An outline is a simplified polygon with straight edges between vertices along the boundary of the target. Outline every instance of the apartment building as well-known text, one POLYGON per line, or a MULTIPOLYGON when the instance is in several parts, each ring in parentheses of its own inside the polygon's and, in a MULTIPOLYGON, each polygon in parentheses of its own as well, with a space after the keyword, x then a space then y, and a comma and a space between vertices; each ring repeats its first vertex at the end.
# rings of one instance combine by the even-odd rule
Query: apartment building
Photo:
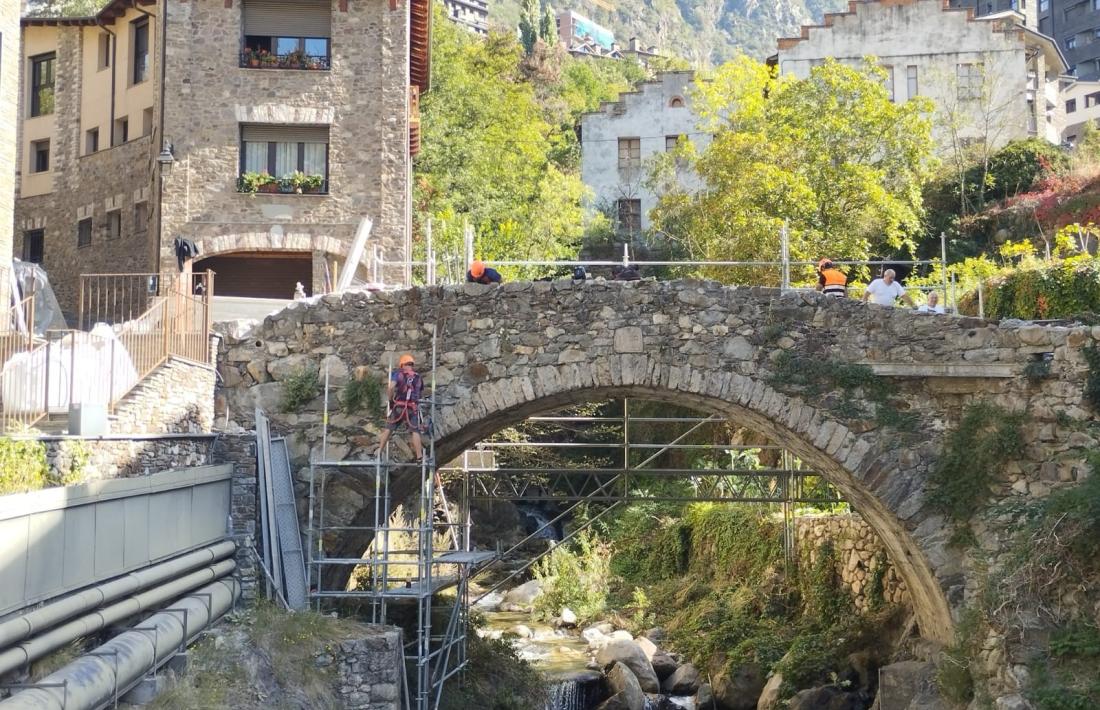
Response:
POLYGON ((476 34, 483 35, 488 35, 488 17, 489 13, 487 0, 444 0, 445 15, 453 22, 476 34))
MULTIPOLYGON (((409 252, 411 157, 419 145, 418 97, 428 86, 430 4, 422 0, 116 0, 91 18, 24 18, 16 215, 17 253, 46 267, 64 308, 73 308, 81 273, 142 273, 178 268, 174 240, 189 239, 200 249, 194 269, 214 269, 219 294, 290 298, 298 281, 311 293, 320 291, 347 257, 357 227, 365 216, 374 220, 370 243, 382 246, 388 261, 402 261, 409 252)), ((408 279, 404 266, 383 275, 390 284, 408 279)))
MULTIPOLYGON (((660 72, 654 80, 640 84, 635 91, 620 94, 618 102, 604 102, 599 110, 583 115, 580 121, 581 168, 582 180, 593 193, 593 208, 611 213, 618 233, 626 238, 635 236, 650 228, 649 213, 661 198, 645 184, 653 157, 674 149, 678 141, 684 138, 692 140, 700 150, 709 144, 710 136, 699 133, 696 126, 698 119, 691 107, 690 88, 694 80, 693 71, 660 72)), ((676 176, 684 188, 699 189, 702 183, 695 174, 684 170, 676 176)))
POLYGON ((1062 136, 1065 143, 1069 145, 1076 145, 1085 129, 1085 124, 1091 121, 1095 128, 1100 129, 1097 122, 1100 117, 1100 81, 1077 80, 1063 90, 1062 96, 1065 113, 1065 125, 1062 136))
POLYGON ((846 13, 826 14, 821 26, 803 26, 800 37, 779 39, 777 55, 771 58, 782 73, 803 77, 827 58, 854 64, 874 55, 888 73, 887 86, 894 101, 905 101, 916 95, 927 96, 934 104, 933 134, 940 148, 982 140, 995 149, 1011 140, 1036 136, 1059 144, 1065 117, 1060 92, 1066 83, 1067 63, 1055 42, 1024 23, 1024 16, 1011 10, 978 18, 971 9, 949 7, 941 0, 858 0, 850 3, 846 13))

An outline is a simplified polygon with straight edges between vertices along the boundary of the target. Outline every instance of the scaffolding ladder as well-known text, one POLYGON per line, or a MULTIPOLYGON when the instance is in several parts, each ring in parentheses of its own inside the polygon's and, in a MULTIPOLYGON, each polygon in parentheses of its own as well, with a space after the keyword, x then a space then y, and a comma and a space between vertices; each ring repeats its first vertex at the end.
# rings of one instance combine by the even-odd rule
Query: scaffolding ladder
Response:
MULTIPOLYGON (((458 522, 452 520, 435 459, 435 436, 432 428, 435 412, 435 378, 438 328, 432 335, 430 395, 419 402, 424 457, 419 463, 397 463, 390 457, 391 442, 372 459, 328 460, 328 430, 332 385, 327 367, 324 373, 324 402, 321 458, 310 463, 307 545, 308 553, 307 579, 311 603, 319 611, 326 602, 356 599, 368 602, 370 623, 399 625, 415 606, 415 634, 404 643, 405 675, 402 706, 408 710, 434 710, 439 707, 444 683, 462 670, 466 664, 470 573, 497 558, 495 552, 473 550, 470 542, 469 491, 466 479, 456 500, 459 509, 458 522), (373 486, 371 524, 359 528, 327 524, 326 491, 331 479, 352 477, 373 486), (326 548, 326 533, 359 529, 373 533, 370 549, 361 557, 330 556, 326 548), (402 501, 393 501, 393 481, 400 476, 419 476, 419 490, 414 511, 403 509, 404 518, 395 525, 394 515, 402 501), (332 566, 350 567, 354 581, 356 569, 366 568, 366 573, 343 589, 325 589, 325 570, 332 566), (436 504, 442 504, 445 522, 435 522, 436 504), (438 598, 442 592, 453 590, 453 601, 449 604, 438 598), (436 541, 437 529, 444 529, 440 540, 436 541), (429 410, 425 424, 423 409, 429 410)), ((392 355, 387 383, 393 372, 392 355)))

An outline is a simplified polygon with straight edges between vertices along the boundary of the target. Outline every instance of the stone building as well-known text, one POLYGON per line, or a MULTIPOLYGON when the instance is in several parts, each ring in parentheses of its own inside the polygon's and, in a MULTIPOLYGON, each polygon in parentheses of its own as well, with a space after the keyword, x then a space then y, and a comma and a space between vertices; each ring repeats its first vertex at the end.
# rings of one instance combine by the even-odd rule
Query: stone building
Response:
MULTIPOLYGON (((690 87, 695 77, 690 71, 660 72, 655 80, 640 84, 635 91, 620 94, 618 101, 603 103, 598 111, 585 114, 580 120, 581 169, 583 182, 593 193, 593 207, 612 214, 618 233, 631 238, 650 227, 649 213, 656 205, 659 197, 645 185, 654 157, 673 149, 681 138, 690 139, 700 150, 709 143, 710 136, 697 131, 697 117, 691 108, 690 87)), ((686 171, 678 171, 677 177, 686 188, 696 189, 701 185, 696 175, 686 171)))
POLYGON ((916 95, 929 96, 935 107, 934 136, 941 149, 983 140, 994 149, 1011 140, 1037 136, 1059 144, 1064 117, 1060 97, 1067 65, 1055 42, 1024 23, 1024 16, 1012 10, 976 18, 972 10, 951 8, 942 0, 855 0, 845 13, 825 14, 822 25, 803 26, 799 37, 778 39, 778 53, 770 59, 782 73, 806 78, 813 67, 830 57, 845 63, 857 63, 867 56, 875 56, 888 74, 887 87, 895 101, 905 101, 916 95))
MULTIPOLYGON (((411 159, 419 144, 418 96, 428 85, 430 4, 425 0, 194 0, 115 0, 92 18, 24 18, 19 190, 16 208, 17 253, 46 267, 64 308, 75 306, 80 273, 154 272, 178 268, 172 241, 181 236, 199 247, 195 269, 214 269, 218 294, 290 298, 298 281, 311 293, 323 290, 347 257, 357 227, 365 216, 374 220, 369 244, 382 246, 387 262, 403 262, 409 251, 411 159)), ((382 275, 389 284, 407 280, 407 266, 395 265, 382 275)))
MULTIPOLYGON (((12 257, 16 160, 16 136, 19 96, 19 63, 15 58, 19 56, 19 16, 21 3, 16 0, 0 0, 0 137, 0 195, 0 296, 6 304, 10 288, 9 284, 10 262, 12 257)), ((0 319, 3 328, 7 327, 6 319, 0 319)))

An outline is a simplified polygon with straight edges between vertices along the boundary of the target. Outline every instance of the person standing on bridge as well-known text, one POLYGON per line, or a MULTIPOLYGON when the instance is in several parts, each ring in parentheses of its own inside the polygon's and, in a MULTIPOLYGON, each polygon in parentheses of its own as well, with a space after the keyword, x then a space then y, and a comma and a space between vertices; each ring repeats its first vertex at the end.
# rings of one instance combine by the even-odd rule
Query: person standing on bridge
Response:
POLYGON ((490 284, 494 283, 498 284, 502 282, 502 278, 499 272, 486 266, 481 260, 475 260, 471 264, 466 276, 466 281, 471 283, 490 284))
POLYGON ((847 277, 830 259, 824 258, 819 263, 817 290, 827 295, 837 297, 846 297, 847 293, 846 287, 847 277))
POLYGON ((411 354, 406 353, 400 357, 398 369, 392 373, 387 389, 387 394, 390 405, 390 413, 383 431, 379 439, 377 455, 381 457, 393 432, 406 425, 410 432, 412 445, 415 458, 418 462, 423 460, 423 449, 421 437, 422 422, 419 407, 423 386, 423 379, 415 370, 415 360, 411 354))
POLYGON ((883 272, 882 278, 873 280, 864 293, 862 299, 866 303, 869 299, 873 303, 885 306, 894 306, 898 298, 911 307, 915 305, 911 298, 896 280, 896 274, 894 270, 888 269, 883 272))

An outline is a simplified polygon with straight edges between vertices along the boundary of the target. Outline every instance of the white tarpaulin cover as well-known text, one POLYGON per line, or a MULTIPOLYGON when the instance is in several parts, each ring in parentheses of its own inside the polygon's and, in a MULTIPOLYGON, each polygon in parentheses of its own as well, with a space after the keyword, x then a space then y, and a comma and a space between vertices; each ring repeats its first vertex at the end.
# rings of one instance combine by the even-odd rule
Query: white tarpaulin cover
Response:
POLYGON ((16 354, 3 365, 2 399, 5 413, 9 414, 42 412, 48 395, 49 413, 67 413, 71 404, 101 404, 106 406, 126 393, 137 383, 138 377, 130 356, 109 325, 100 323, 87 333, 71 333, 33 351, 16 354))

